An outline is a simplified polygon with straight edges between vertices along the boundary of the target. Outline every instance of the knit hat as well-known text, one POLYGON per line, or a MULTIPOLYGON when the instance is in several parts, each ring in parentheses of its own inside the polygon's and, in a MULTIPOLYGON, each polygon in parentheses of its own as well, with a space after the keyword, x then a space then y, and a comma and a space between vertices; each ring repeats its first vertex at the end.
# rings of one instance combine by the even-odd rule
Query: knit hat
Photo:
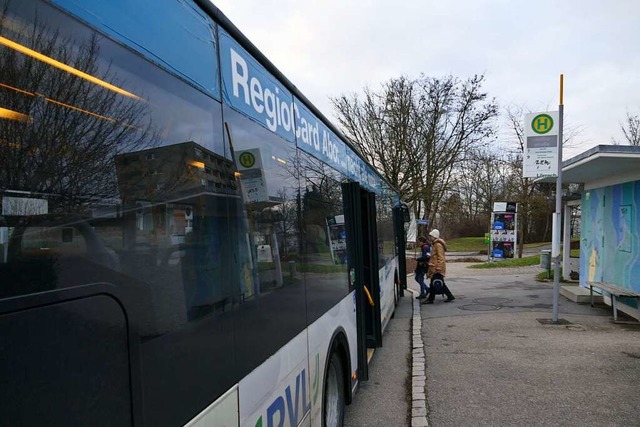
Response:
POLYGON ((440 234, 438 229, 433 229, 430 233, 429 231, 429 235, 434 238, 437 239, 440 237, 440 234))

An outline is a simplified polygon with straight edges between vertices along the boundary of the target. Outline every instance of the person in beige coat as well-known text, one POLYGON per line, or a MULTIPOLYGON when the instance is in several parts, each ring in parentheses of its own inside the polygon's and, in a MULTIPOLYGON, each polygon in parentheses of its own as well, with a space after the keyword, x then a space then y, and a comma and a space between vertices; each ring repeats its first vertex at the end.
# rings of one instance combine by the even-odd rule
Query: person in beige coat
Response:
POLYGON ((428 296, 423 302, 423 304, 432 304, 435 298, 435 295, 439 293, 444 293, 447 298, 444 302, 452 302, 455 298, 445 283, 444 279, 446 275, 446 259, 445 255, 446 249, 446 242, 440 238, 439 230, 434 229, 429 233, 429 237, 431 245, 431 256, 427 273, 427 277, 431 279, 428 296))

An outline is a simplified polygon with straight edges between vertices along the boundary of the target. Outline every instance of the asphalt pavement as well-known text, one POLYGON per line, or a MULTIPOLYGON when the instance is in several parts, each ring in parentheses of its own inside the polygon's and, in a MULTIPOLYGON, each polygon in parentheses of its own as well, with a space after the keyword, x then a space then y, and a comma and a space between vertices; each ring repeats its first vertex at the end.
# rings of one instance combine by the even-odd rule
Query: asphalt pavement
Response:
MULTIPOLYGON (((466 263, 448 262, 446 282, 457 299, 447 305, 439 295, 433 305, 418 305, 409 293, 401 301, 384 337, 383 347, 376 351, 371 362, 370 381, 362 384, 347 412, 346 426, 628 426, 640 424, 636 401, 640 391, 640 325, 612 323, 611 307, 574 303, 561 296, 559 302, 559 323, 552 323, 553 283, 535 281, 535 275, 543 270, 536 266, 513 269, 468 269, 466 263), (422 340, 424 354, 412 350, 412 341, 422 340), (415 368, 423 359, 424 376, 419 378, 415 368)), ((408 283, 417 291, 413 278, 409 276, 408 283)))

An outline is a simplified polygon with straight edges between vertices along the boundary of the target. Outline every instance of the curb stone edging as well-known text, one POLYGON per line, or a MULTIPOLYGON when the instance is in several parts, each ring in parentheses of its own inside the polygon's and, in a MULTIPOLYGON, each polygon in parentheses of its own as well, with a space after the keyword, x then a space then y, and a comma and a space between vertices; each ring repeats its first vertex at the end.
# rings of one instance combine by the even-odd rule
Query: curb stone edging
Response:
POLYGON ((420 300, 415 299, 417 292, 411 289, 406 289, 411 292, 413 302, 412 309, 413 313, 412 320, 412 379, 411 383, 412 391, 411 416, 411 427, 428 427, 428 408, 426 402, 426 369, 424 347, 421 332, 422 323, 420 312, 420 300))

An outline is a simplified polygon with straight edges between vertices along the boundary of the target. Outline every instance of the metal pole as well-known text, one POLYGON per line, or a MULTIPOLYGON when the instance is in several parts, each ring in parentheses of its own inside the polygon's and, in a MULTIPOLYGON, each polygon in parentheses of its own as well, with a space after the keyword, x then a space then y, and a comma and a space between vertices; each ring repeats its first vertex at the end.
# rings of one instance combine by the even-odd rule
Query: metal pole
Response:
POLYGON ((516 203, 516 211, 514 214, 514 223, 515 221, 514 230, 514 239, 513 243, 514 259, 517 258, 518 250, 518 229, 519 231, 518 222, 518 203, 516 203))
POLYGON ((560 257, 561 230, 562 194, 562 153, 563 131, 563 73, 560 76, 560 90, 558 142, 558 159, 556 189, 556 207, 553 219, 553 233, 552 256, 555 262, 554 271, 553 311, 553 322, 558 322, 559 287, 560 273, 560 257))
POLYGON ((494 213, 492 212, 491 214, 489 236, 488 251, 487 255, 488 257, 487 262, 492 262, 493 260, 492 252, 493 246, 493 235, 492 230, 493 232, 493 226, 495 218, 494 217, 494 213))

